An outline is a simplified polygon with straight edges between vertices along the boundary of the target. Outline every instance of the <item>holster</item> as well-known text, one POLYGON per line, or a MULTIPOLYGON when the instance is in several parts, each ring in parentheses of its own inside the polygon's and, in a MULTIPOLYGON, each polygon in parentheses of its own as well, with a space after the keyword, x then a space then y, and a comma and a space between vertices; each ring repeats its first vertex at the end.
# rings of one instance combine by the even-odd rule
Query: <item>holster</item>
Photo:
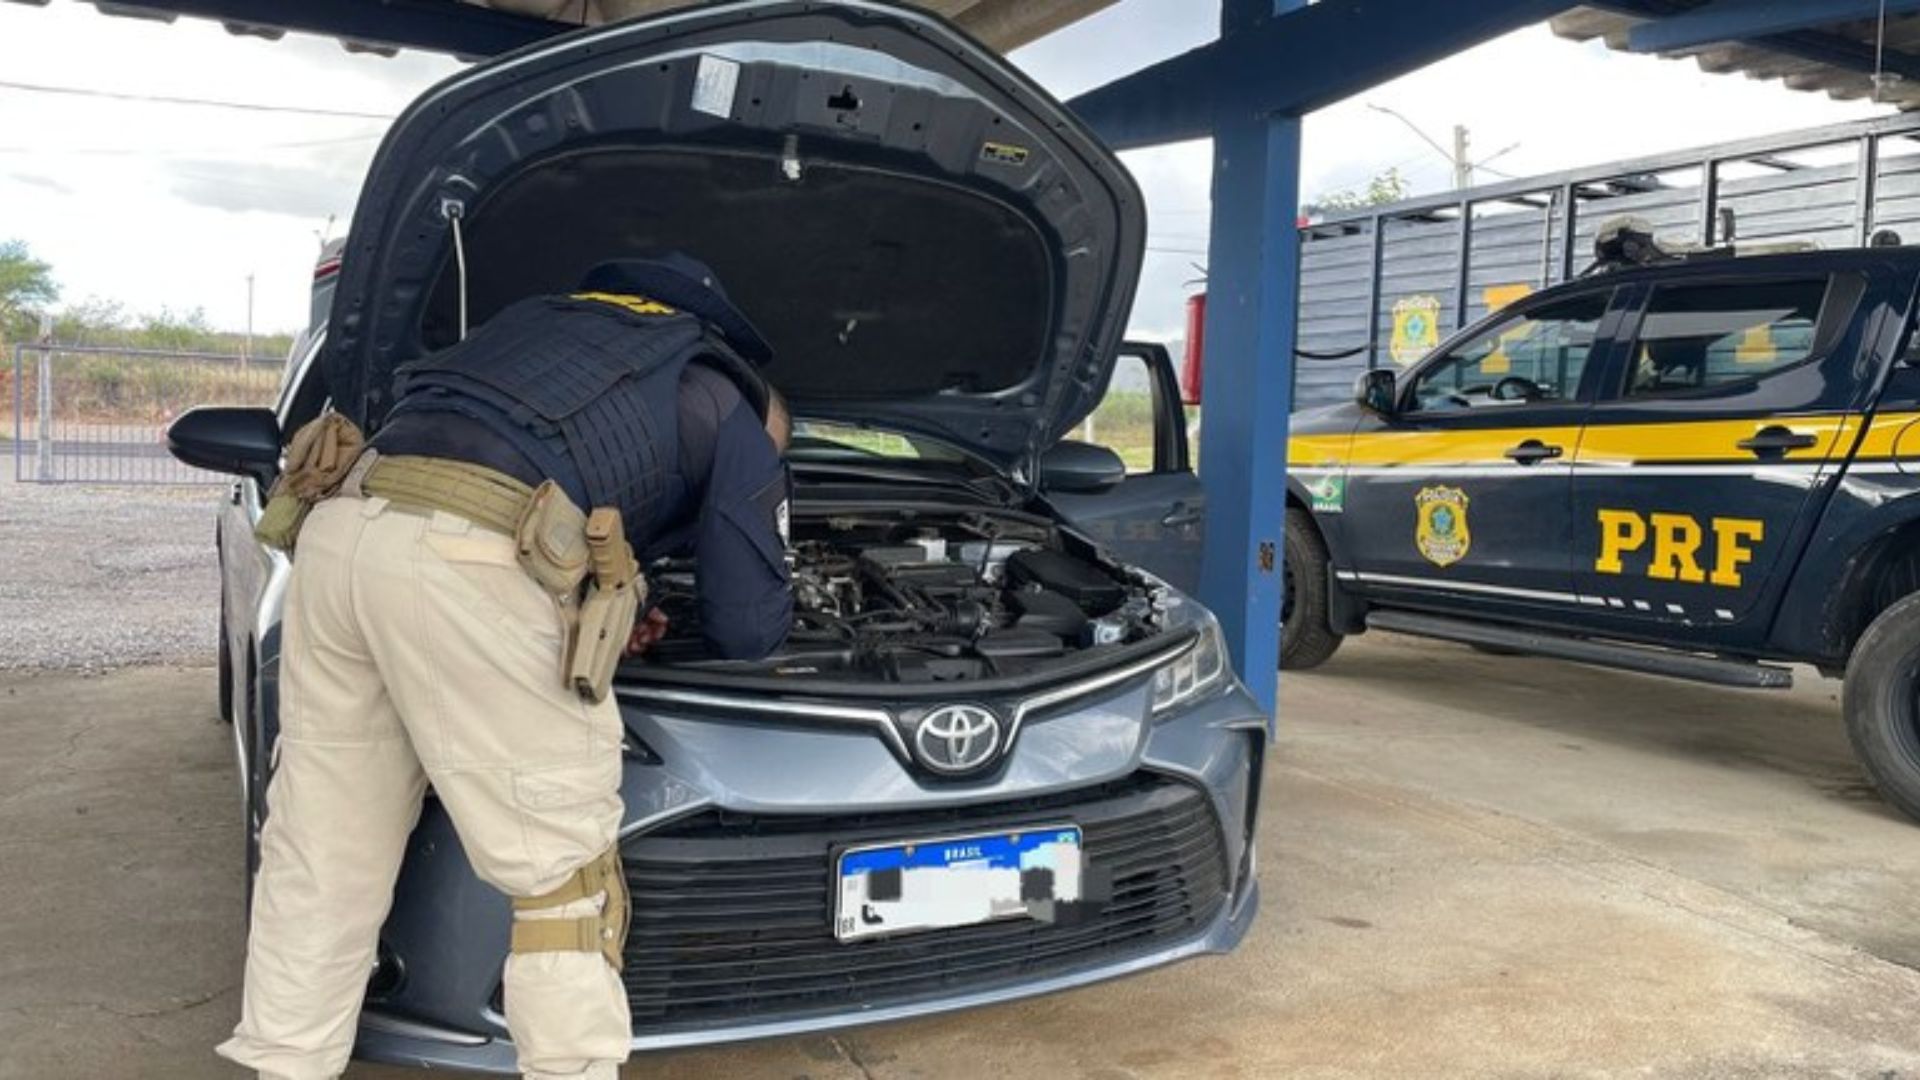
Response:
POLYGON ((363 434, 351 421, 337 412, 327 411, 297 430, 287 445, 285 466, 269 492, 268 502, 255 528, 255 538, 268 547, 291 553, 307 514, 316 503, 334 494, 366 446, 363 434))
POLYGON ((646 586, 630 543, 626 540, 619 509, 599 506, 588 517, 584 535, 592 567, 592 576, 569 639, 564 659, 566 682, 587 701, 597 703, 606 699, 616 669, 624 653, 641 603, 645 600, 646 586))

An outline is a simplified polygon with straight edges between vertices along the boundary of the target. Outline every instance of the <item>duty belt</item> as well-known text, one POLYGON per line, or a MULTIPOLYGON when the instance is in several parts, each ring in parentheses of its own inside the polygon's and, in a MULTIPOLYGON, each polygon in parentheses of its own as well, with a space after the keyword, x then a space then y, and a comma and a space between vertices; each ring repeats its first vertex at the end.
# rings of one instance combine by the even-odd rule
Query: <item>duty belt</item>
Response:
POLYGON ((513 537, 535 490, 516 478, 486 467, 449 459, 421 456, 380 456, 359 481, 363 494, 386 499, 397 507, 446 512, 513 537))

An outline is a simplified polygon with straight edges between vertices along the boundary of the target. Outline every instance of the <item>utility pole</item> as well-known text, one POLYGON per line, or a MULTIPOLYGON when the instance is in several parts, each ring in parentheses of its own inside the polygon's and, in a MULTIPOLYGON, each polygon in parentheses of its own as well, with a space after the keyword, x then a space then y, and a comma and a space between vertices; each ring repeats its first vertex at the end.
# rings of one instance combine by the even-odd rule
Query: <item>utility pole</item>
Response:
POLYGON ((1368 102, 1369 109, 1392 117, 1404 125, 1437 153, 1448 160, 1452 167, 1454 191, 1464 191, 1473 186, 1475 169, 1486 164, 1518 148, 1520 144, 1516 142, 1477 163, 1470 157, 1470 130, 1464 125, 1454 124, 1451 150, 1443 146, 1396 109, 1368 102))
POLYGON ((247 301, 246 334, 242 357, 242 366, 245 367, 249 364, 253 340, 254 289, 255 283, 255 275, 252 271, 246 276, 247 288, 247 301))

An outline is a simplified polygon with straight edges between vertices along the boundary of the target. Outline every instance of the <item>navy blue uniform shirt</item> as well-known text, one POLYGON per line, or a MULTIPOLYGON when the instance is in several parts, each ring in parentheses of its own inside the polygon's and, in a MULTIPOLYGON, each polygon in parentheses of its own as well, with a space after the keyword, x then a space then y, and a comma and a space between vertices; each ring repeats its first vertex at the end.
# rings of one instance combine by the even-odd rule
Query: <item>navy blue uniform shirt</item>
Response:
MULTIPOLYGON (((697 362, 688 365, 680 381, 678 408, 679 447, 674 448, 681 498, 665 507, 657 522, 626 523, 642 565, 665 555, 694 555, 702 632, 716 655, 728 659, 759 659, 783 643, 792 621, 792 601, 785 555, 789 499, 789 473, 760 418, 728 376, 697 362)), ((397 414, 372 442, 383 455, 415 454, 466 461, 492 468, 537 486, 545 477, 521 454, 477 422, 451 412, 397 414)))
POLYGON ((720 657, 753 660, 767 655, 784 642, 792 622, 792 601, 786 557, 789 512, 789 473, 761 419, 729 377, 696 362, 682 376, 679 401, 679 466, 691 506, 668 518, 680 522, 679 528, 658 534, 642 553, 644 560, 691 551, 695 558, 700 621, 706 640, 720 657))

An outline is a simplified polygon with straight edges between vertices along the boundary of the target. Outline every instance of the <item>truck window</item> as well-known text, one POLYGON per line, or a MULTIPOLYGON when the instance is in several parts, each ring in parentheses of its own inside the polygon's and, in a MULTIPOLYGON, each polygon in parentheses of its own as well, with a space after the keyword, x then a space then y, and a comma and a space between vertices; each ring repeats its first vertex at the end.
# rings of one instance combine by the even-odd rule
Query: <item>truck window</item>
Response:
POLYGON ((1609 303, 1609 291, 1563 300, 1499 322, 1454 349, 1418 374, 1412 396, 1413 408, 1423 413, 1567 400, 1577 393, 1582 373, 1595 340, 1598 325, 1609 303))
POLYGON ((1635 346, 1626 395, 1650 396, 1724 386, 1747 381, 1802 363, 1811 356, 1820 313, 1830 288, 1828 276, 1791 280, 1662 285, 1653 289, 1635 346))

